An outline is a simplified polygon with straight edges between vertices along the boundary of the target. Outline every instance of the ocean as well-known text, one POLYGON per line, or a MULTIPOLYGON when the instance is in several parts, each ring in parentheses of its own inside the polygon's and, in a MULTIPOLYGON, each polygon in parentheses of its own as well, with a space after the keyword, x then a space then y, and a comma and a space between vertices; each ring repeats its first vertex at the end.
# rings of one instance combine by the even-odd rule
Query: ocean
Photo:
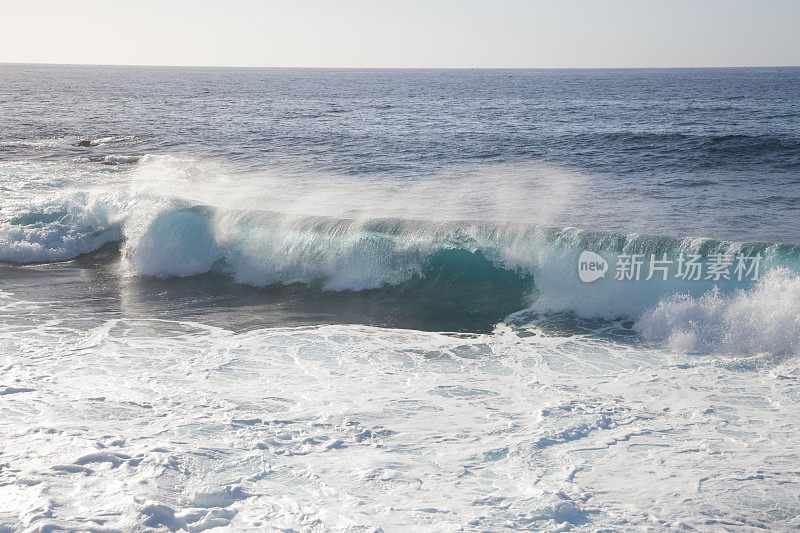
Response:
POLYGON ((409 70, 259 69, 24 65, 0 64, 0 531, 270 530, 275 531, 626 531, 630 530, 787 531, 800 528, 800 75, 800 68, 589 70, 409 70))

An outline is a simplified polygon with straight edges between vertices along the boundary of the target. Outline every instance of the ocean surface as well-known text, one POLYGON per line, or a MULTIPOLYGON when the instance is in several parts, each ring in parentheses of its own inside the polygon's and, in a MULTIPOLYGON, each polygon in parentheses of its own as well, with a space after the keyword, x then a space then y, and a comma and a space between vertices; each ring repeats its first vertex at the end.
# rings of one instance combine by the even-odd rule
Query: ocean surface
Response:
POLYGON ((343 531, 791 531, 800 525, 800 68, 624 70, 332 70, 0 65, 0 531, 343 531))

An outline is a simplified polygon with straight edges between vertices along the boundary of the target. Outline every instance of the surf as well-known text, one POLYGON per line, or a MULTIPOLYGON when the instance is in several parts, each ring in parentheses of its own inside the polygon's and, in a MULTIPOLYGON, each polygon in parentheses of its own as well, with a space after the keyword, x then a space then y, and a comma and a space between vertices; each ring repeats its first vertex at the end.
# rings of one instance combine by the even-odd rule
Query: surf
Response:
MULTIPOLYGON (((212 275, 254 287, 302 285, 315 292, 379 292, 383 302, 390 301, 412 314, 429 317, 438 314, 499 320, 513 313, 545 314, 568 313, 587 318, 631 319, 645 338, 668 340, 673 345, 701 351, 716 343, 731 351, 736 343, 723 340, 708 328, 733 327, 725 312, 708 312, 709 291, 715 291, 718 307, 729 297, 740 308, 752 300, 753 314, 766 317, 763 294, 770 294, 792 312, 800 311, 795 291, 777 291, 767 287, 799 278, 800 247, 773 243, 734 243, 704 239, 689 239, 494 222, 381 219, 355 219, 293 215, 266 211, 223 209, 208 205, 190 205, 174 199, 164 200, 159 205, 79 194, 41 210, 18 214, 6 222, 0 256, 6 262, 61 261, 104 248, 113 248, 123 276, 168 279, 212 275), (623 254, 661 257, 693 252, 705 260, 718 253, 763 256, 764 281, 727 279, 623 281, 607 279, 587 284, 579 279, 577 269, 579 255, 587 250, 606 258, 612 264, 623 254), (690 307, 712 326, 705 326, 690 318, 690 307), (782 272, 780 281, 769 272, 782 272), (684 318, 675 318, 678 309, 684 318)), ((789 324, 778 333, 777 345, 761 332, 745 336, 764 340, 759 346, 780 351, 797 349, 788 338, 797 333, 789 324)), ((788 318, 770 322, 783 325, 788 318)))
MULTIPOLYGON (((58 181, 59 193, 45 199, 15 194, 0 215, 0 260, 11 265, 67 261, 101 251, 104 258, 112 257, 119 276, 126 279, 186 280, 180 285, 218 283, 265 289, 302 287, 301 294, 354 293, 378 316, 417 316, 416 327, 441 323, 435 317, 449 315, 452 329, 485 329, 504 320, 561 314, 590 319, 629 321, 643 338, 661 340, 687 350, 734 349, 737 343, 724 341, 690 320, 675 320, 676 309, 707 306, 709 293, 744 302, 740 294, 757 294, 776 279, 682 279, 671 275, 666 279, 616 280, 614 271, 621 257, 636 254, 643 258, 677 258, 691 253, 707 264, 714 255, 761 257, 761 275, 780 270, 790 277, 800 274, 800 246, 775 242, 737 242, 695 237, 686 238, 557 225, 555 214, 569 206, 569 198, 584 187, 586 178, 546 166, 536 175, 537 211, 526 214, 511 199, 522 194, 516 170, 510 168, 514 185, 507 190, 489 173, 414 182, 398 189, 395 184, 370 189, 376 182, 302 173, 300 181, 260 175, 243 178, 227 174, 219 163, 178 156, 144 156, 126 168, 84 173, 81 188, 68 188, 58 181), (578 274, 579 257, 587 251, 608 262, 608 273, 587 283, 578 274), (676 341, 680 331, 691 331, 695 341, 676 341), (309 205, 319 206, 317 214, 309 214, 309 205), (452 325, 460 320, 465 328, 452 325)), ((753 334, 768 351, 795 350, 790 340, 772 345, 760 332, 753 334)), ((704 313, 708 323, 731 324, 721 313, 704 313)), ((786 300, 788 308, 800 310, 791 294, 766 291, 786 300)), ((42 188, 52 187, 53 174, 41 176, 42 188)), ((795 333, 790 325, 777 334, 785 339, 795 333)), ((765 314, 765 306, 754 303, 754 314, 765 314)), ((360 320, 373 323, 384 318, 360 320)))

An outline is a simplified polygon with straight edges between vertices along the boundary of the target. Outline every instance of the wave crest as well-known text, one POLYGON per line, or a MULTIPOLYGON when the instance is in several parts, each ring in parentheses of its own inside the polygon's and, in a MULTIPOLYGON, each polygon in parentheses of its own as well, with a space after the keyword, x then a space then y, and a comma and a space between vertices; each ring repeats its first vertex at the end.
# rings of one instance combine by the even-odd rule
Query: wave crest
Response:
POLYGON ((652 340, 665 341, 674 349, 688 352, 711 353, 754 354, 768 352, 773 354, 794 355, 800 353, 800 276, 787 269, 777 269, 767 273, 749 290, 739 290, 730 294, 724 294, 717 290, 710 291, 699 297, 693 297, 686 294, 674 295, 660 302, 655 308, 644 313, 635 325, 635 329, 644 337, 652 340))
POLYGON ((118 198, 108 195, 97 195, 81 192, 10 211, 9 216, 0 223, 0 261, 22 263, 63 261, 94 251, 109 243, 119 241, 122 237, 123 203, 118 198))

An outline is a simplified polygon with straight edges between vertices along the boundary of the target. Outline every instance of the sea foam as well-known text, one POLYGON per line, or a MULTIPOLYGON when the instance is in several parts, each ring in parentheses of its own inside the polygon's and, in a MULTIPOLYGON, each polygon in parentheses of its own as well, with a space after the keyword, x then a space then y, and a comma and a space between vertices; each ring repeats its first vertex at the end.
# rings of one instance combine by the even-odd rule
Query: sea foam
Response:
POLYGON ((749 290, 741 290, 726 294, 714 289, 697 298, 684 294, 670 296, 642 315, 634 327, 643 336, 650 339, 667 341, 672 348, 682 351, 699 352, 750 353, 796 354, 800 352, 800 276, 786 269, 777 269, 768 273, 749 290))
POLYGON ((0 222, 0 261, 20 263, 63 261, 94 251, 109 243, 119 241, 122 237, 122 221, 124 217, 124 202, 115 195, 76 192, 62 195, 54 199, 21 206, 17 205, 7 210, 7 214, 0 222))

